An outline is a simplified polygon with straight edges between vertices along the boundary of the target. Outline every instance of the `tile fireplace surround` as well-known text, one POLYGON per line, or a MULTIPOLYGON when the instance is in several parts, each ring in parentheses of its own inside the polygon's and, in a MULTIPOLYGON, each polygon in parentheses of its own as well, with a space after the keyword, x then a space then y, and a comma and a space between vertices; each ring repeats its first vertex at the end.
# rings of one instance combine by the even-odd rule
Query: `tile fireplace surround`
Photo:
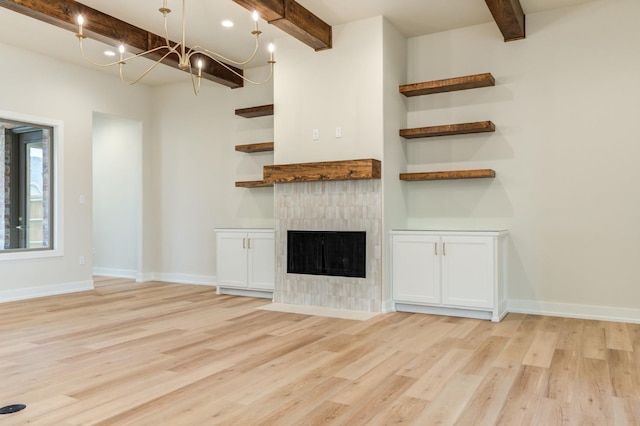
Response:
POLYGON ((274 185, 275 207, 275 285, 274 302, 279 303, 371 312, 381 312, 382 274, 381 246, 382 242, 382 204, 381 181, 377 179, 306 182, 279 184, 274 185), (354 278, 290 274, 286 273, 287 257, 287 230, 338 231, 366 231, 366 278, 354 278))

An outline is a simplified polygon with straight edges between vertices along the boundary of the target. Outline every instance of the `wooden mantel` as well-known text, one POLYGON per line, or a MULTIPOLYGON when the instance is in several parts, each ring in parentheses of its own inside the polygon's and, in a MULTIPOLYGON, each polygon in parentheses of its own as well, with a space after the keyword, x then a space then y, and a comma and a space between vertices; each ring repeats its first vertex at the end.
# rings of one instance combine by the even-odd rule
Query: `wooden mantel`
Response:
POLYGON ((264 182, 281 183, 306 182, 317 181, 342 180, 367 179, 381 179, 381 161, 373 159, 361 159, 359 160, 352 160, 321 162, 288 164, 280 165, 270 165, 264 166, 263 173, 263 178, 264 182))

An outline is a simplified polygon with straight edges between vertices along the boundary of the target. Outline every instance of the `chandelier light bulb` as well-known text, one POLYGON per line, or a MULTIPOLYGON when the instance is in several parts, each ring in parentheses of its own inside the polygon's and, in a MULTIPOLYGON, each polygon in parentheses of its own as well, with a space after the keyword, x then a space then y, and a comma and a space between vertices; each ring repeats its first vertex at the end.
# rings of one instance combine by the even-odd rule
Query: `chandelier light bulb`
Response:
POLYGON ((252 14, 252 18, 254 21, 254 34, 260 34, 258 27, 258 24, 259 16, 256 10, 254 10, 252 14))
MULTIPOLYGON (((124 44, 120 44, 119 48, 118 49, 120 55, 119 56, 119 63, 120 67, 125 64, 125 60, 123 59, 125 51, 125 49, 124 44)), ((121 69, 122 71, 122 68, 121 69)))
POLYGON ((275 47, 273 43, 270 43, 268 47, 268 50, 270 54, 270 58, 268 63, 272 64, 275 63, 274 59, 274 55, 275 47))
POLYGON ((77 18, 77 22, 79 26, 78 34, 76 35, 80 38, 82 38, 84 37, 83 32, 84 18, 82 15, 78 15, 77 18))

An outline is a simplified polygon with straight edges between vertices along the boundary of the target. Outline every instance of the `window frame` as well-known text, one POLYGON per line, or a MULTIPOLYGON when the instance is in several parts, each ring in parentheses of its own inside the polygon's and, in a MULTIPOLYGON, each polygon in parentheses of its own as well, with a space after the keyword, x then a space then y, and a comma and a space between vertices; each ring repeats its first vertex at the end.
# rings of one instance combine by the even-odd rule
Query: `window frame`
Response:
POLYGON ((63 121, 44 117, 33 116, 4 110, 0 110, 0 119, 3 119, 52 128, 50 166, 52 171, 50 189, 52 202, 50 208, 52 218, 50 224, 52 235, 52 247, 40 249, 24 249, 0 250, 0 262, 14 260, 60 257, 64 255, 64 204, 63 165, 64 140, 63 142, 64 126, 63 121))

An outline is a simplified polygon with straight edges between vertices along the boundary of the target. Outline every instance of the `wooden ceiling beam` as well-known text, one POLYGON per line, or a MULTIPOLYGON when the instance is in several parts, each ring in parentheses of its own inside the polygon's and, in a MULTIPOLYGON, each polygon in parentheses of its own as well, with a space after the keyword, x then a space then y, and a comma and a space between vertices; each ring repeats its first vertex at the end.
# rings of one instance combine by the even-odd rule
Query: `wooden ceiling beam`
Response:
POLYGON ((525 15, 521 5, 520 0, 485 0, 498 26, 504 37, 504 42, 524 39, 526 35, 525 30, 525 15))
POLYGON ((283 18, 285 14, 284 0, 232 0, 236 3, 242 6, 246 9, 252 12, 256 10, 259 14, 261 18, 268 22, 271 22, 283 18))
POLYGON ((232 0, 250 11, 257 10, 261 17, 293 37, 303 42, 317 51, 329 49, 332 47, 332 27, 308 10, 294 0, 232 0))
MULTIPOLYGON (((0 0, 0 6, 53 25, 77 33, 78 27, 76 20, 78 15, 82 14, 85 18, 84 33, 87 37, 107 44, 117 46, 122 43, 133 53, 139 53, 164 43, 164 37, 149 32, 139 28, 73 0, 0 0)), ((224 66, 212 61, 207 61, 202 73, 203 78, 213 81, 231 88, 243 87, 243 80, 224 66)), ((178 68, 178 61, 176 55, 171 55, 162 62, 167 65, 178 68)), ((160 59, 161 53, 147 56, 155 60, 160 59)), ((230 67, 242 75, 243 71, 235 67, 230 67)))

